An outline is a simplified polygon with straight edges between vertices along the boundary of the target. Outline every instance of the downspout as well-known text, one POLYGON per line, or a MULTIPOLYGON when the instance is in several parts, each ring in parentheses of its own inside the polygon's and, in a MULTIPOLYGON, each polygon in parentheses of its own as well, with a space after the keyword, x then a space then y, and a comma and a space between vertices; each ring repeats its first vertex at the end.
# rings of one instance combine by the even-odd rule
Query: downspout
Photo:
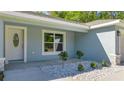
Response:
POLYGON ((115 35, 115 54, 116 64, 119 65, 121 64, 121 44, 120 41, 121 43, 120 35, 121 37, 121 32, 120 32, 118 27, 115 26, 115 32, 116 30, 115 35))

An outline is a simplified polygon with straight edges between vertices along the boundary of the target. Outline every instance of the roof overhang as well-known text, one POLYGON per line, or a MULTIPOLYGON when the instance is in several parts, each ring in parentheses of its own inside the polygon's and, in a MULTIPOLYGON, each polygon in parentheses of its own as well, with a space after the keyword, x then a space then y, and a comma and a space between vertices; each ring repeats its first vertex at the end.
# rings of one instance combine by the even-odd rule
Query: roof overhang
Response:
POLYGON ((120 28, 124 28, 124 21, 121 20, 117 25, 116 23, 116 27, 120 28))
POLYGON ((113 21, 100 24, 96 25, 93 25, 89 27, 90 30, 99 28, 104 27, 115 25, 119 23, 120 23, 120 19, 116 19, 118 20, 113 20, 113 21))
POLYGON ((1 11, 0 14, 0 19, 5 21, 16 22, 27 24, 34 25, 43 26, 45 27, 58 29, 71 31, 78 32, 83 32, 87 33, 89 31, 87 30, 97 29, 103 27, 111 26, 114 25, 119 26, 123 26, 124 24, 124 22, 120 22, 122 21, 119 19, 108 22, 95 25, 90 25, 80 24, 69 22, 62 20, 60 20, 56 19, 43 16, 32 15, 30 14, 19 12, 5 11, 1 11))
POLYGON ((61 29, 62 30, 66 30, 78 32, 88 32, 87 29, 88 31, 89 27, 85 25, 73 23, 64 21, 65 20, 59 20, 51 18, 39 16, 29 14, 18 12, 7 12, 1 11, 0 14, 0 19, 6 21, 19 22, 29 24, 43 26, 51 28, 61 29))

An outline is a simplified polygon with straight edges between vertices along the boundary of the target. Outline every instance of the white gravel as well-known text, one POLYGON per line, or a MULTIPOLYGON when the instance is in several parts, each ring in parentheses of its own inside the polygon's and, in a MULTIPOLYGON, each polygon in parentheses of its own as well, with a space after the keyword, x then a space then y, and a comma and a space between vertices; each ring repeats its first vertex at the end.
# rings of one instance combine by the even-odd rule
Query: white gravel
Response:
POLYGON ((98 69, 85 73, 76 75, 76 76, 68 78, 65 78, 65 80, 83 80, 87 81, 85 80, 90 81, 96 81, 101 80, 108 76, 121 71, 124 71, 124 66, 117 66, 113 67, 103 67, 102 69, 98 69))
MULTIPOLYGON (((104 67, 100 69, 92 69, 90 66, 91 61, 83 61, 83 62, 67 63, 64 64, 64 68, 63 69, 62 65, 58 64, 60 65, 53 65, 41 67, 41 69, 42 71, 54 76, 54 77, 59 78, 55 80, 89 80, 87 81, 91 80, 89 81, 94 80, 92 81, 96 80, 100 80, 105 77, 109 75, 117 72, 120 71, 124 70, 124 66, 120 66, 108 67, 104 67), (85 68, 85 70, 80 72, 80 71, 77 70, 78 64, 83 64, 85 68)), ((99 65, 98 62, 97 64, 99 65)))

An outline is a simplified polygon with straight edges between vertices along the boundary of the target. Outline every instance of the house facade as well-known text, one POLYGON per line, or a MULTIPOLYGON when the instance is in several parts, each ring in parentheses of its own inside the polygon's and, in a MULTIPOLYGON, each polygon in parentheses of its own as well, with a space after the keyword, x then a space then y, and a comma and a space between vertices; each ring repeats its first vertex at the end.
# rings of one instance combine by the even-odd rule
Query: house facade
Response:
POLYGON ((25 62, 39 61, 43 62, 46 60, 53 60, 58 59, 58 54, 62 51, 67 51, 69 56, 69 58, 76 58, 75 54, 77 50, 79 50, 83 51, 85 55, 84 55, 83 59, 85 60, 89 60, 101 62, 103 60, 111 62, 112 65, 119 63, 124 60, 123 55, 124 57, 124 49, 123 45, 124 41, 124 32, 123 30, 124 24, 122 20, 98 20, 91 22, 83 24, 76 23, 72 22, 69 22, 62 20, 46 16, 38 15, 32 13, 20 12, 0 12, 0 62, 10 63, 13 61, 17 62, 21 61, 27 63, 25 62))

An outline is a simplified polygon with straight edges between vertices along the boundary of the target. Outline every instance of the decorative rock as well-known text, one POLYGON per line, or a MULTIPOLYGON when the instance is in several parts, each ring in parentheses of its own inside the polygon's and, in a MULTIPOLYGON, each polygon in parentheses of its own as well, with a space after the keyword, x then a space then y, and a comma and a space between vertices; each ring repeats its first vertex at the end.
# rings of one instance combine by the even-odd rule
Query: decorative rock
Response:
POLYGON ((118 71, 120 71, 124 70, 124 66, 107 67, 104 67, 99 69, 95 69, 93 70, 90 66, 91 61, 81 61, 83 62, 70 63, 66 63, 65 62, 64 67, 63 69, 61 65, 55 65, 45 66, 41 68, 42 71, 52 75, 58 78, 61 78, 65 80, 71 80, 69 79, 74 80, 99 80, 118 71), (77 70, 78 64, 82 64, 85 68, 86 69, 82 72, 81 72, 77 70))

